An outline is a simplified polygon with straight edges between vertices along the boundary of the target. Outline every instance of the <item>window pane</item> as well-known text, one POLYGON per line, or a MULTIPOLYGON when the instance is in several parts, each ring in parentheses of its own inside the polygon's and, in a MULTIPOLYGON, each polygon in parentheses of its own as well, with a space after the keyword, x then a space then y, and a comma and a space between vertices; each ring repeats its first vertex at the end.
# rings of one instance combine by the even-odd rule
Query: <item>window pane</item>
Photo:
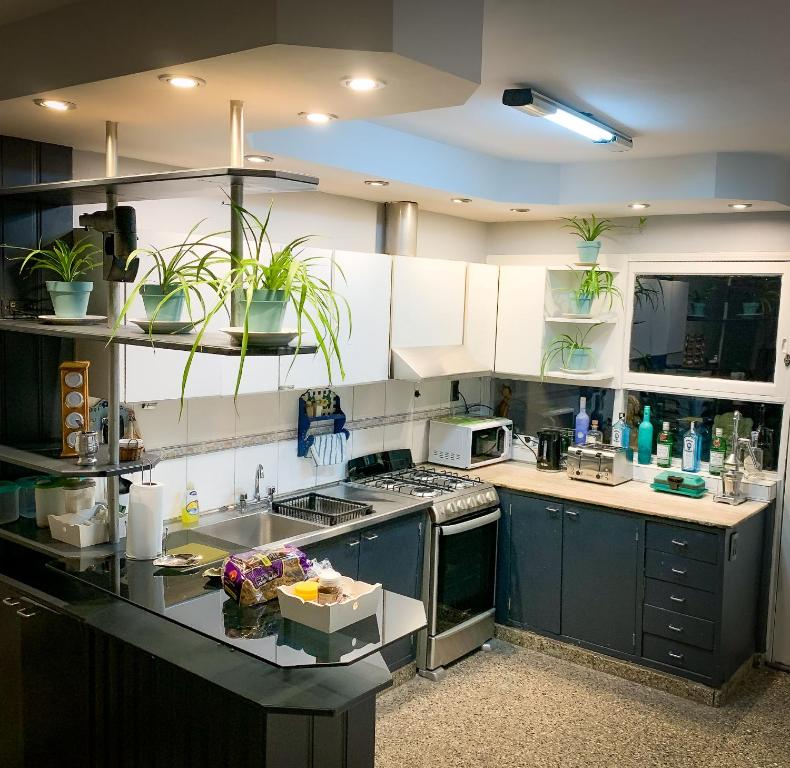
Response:
MULTIPOLYGON (((702 438, 702 461, 708 461, 711 440, 716 427, 723 427, 725 440, 730 444, 732 432, 732 414, 736 409, 743 415, 739 427, 739 437, 749 437, 752 430, 760 430, 759 444, 763 449, 765 469, 773 471, 777 469, 777 458, 782 420, 782 406, 778 404, 758 403, 738 400, 714 399, 706 397, 694 397, 639 391, 629 391, 627 399, 627 422, 636 428, 641 421, 644 405, 650 405, 654 436, 653 453, 656 453, 655 444, 663 422, 667 421, 674 436, 673 447, 673 457, 680 458, 682 453, 682 434, 687 431, 692 419, 697 420, 696 429, 702 438)), ((632 428, 631 434, 635 449, 637 430, 632 428)))
POLYGON ((665 275, 638 275, 635 280, 630 359, 630 371, 763 382, 773 381, 776 355, 776 342, 781 281, 781 276, 665 275))

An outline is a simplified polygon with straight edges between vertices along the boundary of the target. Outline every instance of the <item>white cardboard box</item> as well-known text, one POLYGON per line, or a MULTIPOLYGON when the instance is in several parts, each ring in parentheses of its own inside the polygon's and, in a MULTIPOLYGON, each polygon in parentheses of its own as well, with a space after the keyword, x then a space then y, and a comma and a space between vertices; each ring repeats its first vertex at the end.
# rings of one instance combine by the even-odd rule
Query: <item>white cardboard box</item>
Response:
POLYGON ((377 583, 373 585, 345 577, 343 586, 345 591, 351 593, 350 597, 341 602, 330 605, 323 605, 313 602, 307 602, 293 594, 293 585, 278 587, 281 616, 326 633, 332 633, 361 620, 376 613, 383 597, 381 584, 377 583))
MULTIPOLYGON (((67 514, 58 516, 52 515, 48 518, 51 536, 55 539, 79 548, 84 548, 110 541, 108 525, 102 522, 93 522, 87 521, 74 514, 67 514)), ((126 534, 126 516, 119 518, 119 537, 123 538, 126 534)))

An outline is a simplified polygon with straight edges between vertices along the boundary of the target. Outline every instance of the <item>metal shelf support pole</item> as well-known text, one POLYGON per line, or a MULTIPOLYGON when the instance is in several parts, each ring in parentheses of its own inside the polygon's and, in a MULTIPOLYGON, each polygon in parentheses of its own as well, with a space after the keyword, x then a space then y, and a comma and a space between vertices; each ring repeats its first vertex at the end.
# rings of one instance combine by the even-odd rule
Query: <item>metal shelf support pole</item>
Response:
MULTIPOLYGON (((244 102, 239 100, 230 100, 230 166, 240 168, 244 167, 244 102)), ((244 242, 241 218, 234 213, 233 206, 243 206, 244 202, 243 189, 243 179, 231 179, 230 192, 231 205, 230 224, 230 246, 232 257, 236 264, 243 256, 244 242)), ((231 295, 231 326, 238 327, 242 322, 235 301, 231 295)))

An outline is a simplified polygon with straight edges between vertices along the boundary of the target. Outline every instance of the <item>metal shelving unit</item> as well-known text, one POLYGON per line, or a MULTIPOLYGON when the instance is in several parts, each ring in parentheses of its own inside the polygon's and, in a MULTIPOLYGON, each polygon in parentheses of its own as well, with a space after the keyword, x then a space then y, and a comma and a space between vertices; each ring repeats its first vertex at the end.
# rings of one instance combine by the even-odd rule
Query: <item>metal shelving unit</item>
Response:
POLYGON ((37 452, 24 450, 0 444, 0 461, 40 472, 47 475, 65 477, 113 477, 142 471, 156 466, 159 462, 159 455, 155 453, 144 453, 139 460, 124 462, 111 462, 109 456, 109 446, 105 445, 100 446, 96 464, 91 466, 77 466, 75 458, 61 458, 37 452))

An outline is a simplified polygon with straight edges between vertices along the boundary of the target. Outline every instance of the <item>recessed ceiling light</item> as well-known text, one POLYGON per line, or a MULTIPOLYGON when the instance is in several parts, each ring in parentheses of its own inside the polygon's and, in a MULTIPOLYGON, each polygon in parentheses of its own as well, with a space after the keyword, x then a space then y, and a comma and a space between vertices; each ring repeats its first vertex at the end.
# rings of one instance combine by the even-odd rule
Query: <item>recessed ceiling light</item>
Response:
POLYGON ((39 98, 34 99, 34 103, 39 106, 56 111, 67 111, 76 109, 76 104, 69 101, 53 99, 44 99, 39 98))
POLYGON ((312 112, 299 112, 297 116, 307 121, 316 124, 324 124, 328 123, 332 120, 337 119, 337 115, 328 113, 312 112))
POLYGON ((628 207, 634 210, 640 210, 645 209, 650 207, 650 204, 641 202, 637 202, 639 203, 634 203, 628 204, 628 207))
POLYGON ((526 213, 530 212, 530 208, 510 208, 510 211, 516 213, 526 213))
POLYGON ((388 186, 390 182, 385 180, 365 180, 363 184, 373 187, 383 187, 388 186))
POLYGON ((245 160, 252 163, 259 164, 268 163, 273 161, 273 157, 269 156, 257 154, 249 154, 245 156, 245 160))
POLYGON ((206 81, 201 78, 185 75, 163 74, 157 78, 161 81, 177 88, 184 89, 193 89, 205 85, 206 81))
POLYGON ((728 207, 738 210, 743 210, 752 207, 752 203, 729 203, 728 207))
POLYGON ((366 77, 351 77, 341 80, 341 85, 354 91, 363 92, 375 90, 383 88, 387 85, 385 82, 377 79, 366 77))
POLYGON ((472 202, 472 200, 468 198, 454 197, 455 198, 451 198, 451 202, 458 204, 463 204, 472 202))

